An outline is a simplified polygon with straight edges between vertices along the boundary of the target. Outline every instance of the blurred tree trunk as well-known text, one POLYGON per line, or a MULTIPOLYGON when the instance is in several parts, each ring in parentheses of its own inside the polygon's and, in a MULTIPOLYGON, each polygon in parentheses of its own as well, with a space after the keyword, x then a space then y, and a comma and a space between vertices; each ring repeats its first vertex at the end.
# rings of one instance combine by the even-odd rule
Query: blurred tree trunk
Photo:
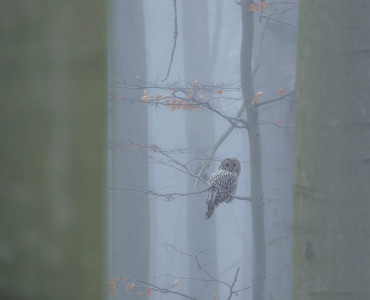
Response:
MULTIPOLYGON (((261 126, 262 158, 262 173, 265 203, 266 247, 266 271, 267 279, 266 284, 267 298, 273 300, 281 299, 288 300, 292 298, 292 278, 292 197, 294 132, 294 101, 279 101, 260 108, 260 119, 276 123, 261 126)), ((255 61, 261 60, 255 79, 255 86, 261 86, 264 93, 262 101, 279 97, 278 89, 282 88, 288 93, 295 89, 295 69, 296 39, 297 29, 290 27, 284 23, 280 23, 269 20, 264 20, 255 24, 255 61)), ((297 7, 284 13, 284 20, 292 24, 297 24, 298 4, 297 7)), ((286 7, 278 4, 279 11, 283 11, 286 7)))
POLYGON ((259 115, 257 106, 252 103, 254 96, 252 69, 252 54, 254 34, 253 12, 249 10, 250 4, 255 3, 251 0, 241 0, 242 28, 242 35, 240 59, 241 84, 246 110, 248 125, 248 134, 250 149, 250 163, 251 185, 252 224, 253 236, 253 250, 252 259, 253 263, 252 278, 252 300, 265 300, 265 295, 266 265, 266 250, 265 235, 264 212, 264 198, 262 184, 262 158, 261 141, 259 121, 259 115))
MULTIPOLYGON (((126 276, 130 278, 139 278, 143 280, 148 280, 149 270, 149 250, 150 244, 149 211, 149 201, 147 195, 141 192, 133 191, 124 189, 136 189, 144 191, 148 190, 148 178, 147 151, 145 147, 139 147, 140 143, 148 144, 147 129, 148 125, 147 106, 139 101, 143 92, 139 90, 118 88, 120 82, 125 82, 139 84, 146 81, 146 59, 145 36, 143 4, 141 0, 111 0, 110 20, 109 63, 110 85, 114 87, 110 89, 112 98, 110 108, 111 132, 112 158, 111 165, 111 184, 112 188, 110 203, 110 245, 111 276, 117 277, 126 276), (135 144, 130 146, 123 142, 131 141, 135 144)), ((118 293, 118 299, 137 299, 137 295, 133 293, 127 293, 123 290, 118 293)))
POLYGON ((0 87, 1 99, 0 118, 1 144, 0 189, 1 193, 0 210, 0 299, 61 299, 102 300, 104 288, 103 229, 104 206, 103 202, 104 188, 104 173, 106 72, 105 35, 106 28, 105 1, 93 0, 88 2, 78 0, 66 3, 62 1, 9 1, 0 3, 1 18, 0 23, 0 87))
MULTIPOLYGON (((201 84, 212 80, 211 76, 208 17, 208 5, 207 0, 188 0, 182 2, 182 20, 184 51, 184 64, 185 80, 190 86, 196 79, 201 84)), ((188 219, 188 246, 190 251, 206 249, 210 249, 207 254, 209 266, 208 270, 217 277, 218 269, 215 225, 216 215, 209 220, 205 221, 206 203, 206 193, 198 195, 192 195, 189 200, 187 209, 188 219)), ((198 110, 188 111, 186 117, 186 131, 187 147, 201 149, 195 155, 202 158, 202 151, 208 151, 214 143, 214 128, 213 113, 209 111, 198 110)), ((199 277, 198 269, 193 260, 189 260, 190 277, 199 277)), ((190 282, 189 286, 191 294, 196 292, 196 285, 199 289, 199 282, 190 282)), ((188 184, 188 191, 194 190, 194 179, 189 177, 188 184)), ((198 166, 198 161, 194 161, 190 166, 194 171, 198 166)), ((198 189, 203 190, 207 188, 203 183, 200 183, 198 189)), ((194 159, 194 153, 187 159, 191 160, 194 159)), ((212 289, 212 293, 217 291, 212 289)))
POLYGON ((364 0, 354 3, 343 0, 316 1, 302 0, 300 4, 300 23, 298 39, 298 57, 297 82, 295 183, 294 188, 293 271, 294 276, 293 299, 346 299, 370 299, 370 233, 369 202, 370 188, 369 180, 370 168, 369 160, 370 138, 370 89, 369 80, 370 60, 369 56, 370 42, 369 32, 370 24, 370 9, 368 1, 364 0))

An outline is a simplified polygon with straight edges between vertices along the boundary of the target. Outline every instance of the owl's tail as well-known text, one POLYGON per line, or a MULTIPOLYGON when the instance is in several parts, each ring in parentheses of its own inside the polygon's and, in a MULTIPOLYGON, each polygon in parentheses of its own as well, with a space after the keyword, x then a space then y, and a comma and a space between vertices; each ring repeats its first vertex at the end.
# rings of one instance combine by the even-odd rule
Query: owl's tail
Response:
POLYGON ((214 211, 216 207, 213 203, 208 202, 207 205, 208 203, 208 208, 206 213, 205 215, 205 219, 209 219, 213 214, 214 211))

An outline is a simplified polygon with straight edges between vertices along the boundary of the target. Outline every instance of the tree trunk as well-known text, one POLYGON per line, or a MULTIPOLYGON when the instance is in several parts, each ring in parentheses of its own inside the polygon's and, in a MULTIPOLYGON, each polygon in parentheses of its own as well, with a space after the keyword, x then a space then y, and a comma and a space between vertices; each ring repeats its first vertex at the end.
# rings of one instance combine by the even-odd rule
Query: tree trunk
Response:
POLYGON ((294 276, 293 299, 362 299, 370 299, 370 259, 369 176, 370 122, 369 79, 370 61, 369 57, 370 41, 369 35, 370 21, 369 17, 370 9, 368 1, 356 1, 356 5, 346 0, 333 0, 321 2, 302 0, 300 6, 300 19, 298 51, 296 125, 296 144, 294 200, 293 272, 294 276))
MULTIPOLYGON (((260 108, 260 119, 275 123, 261 125, 262 160, 262 173, 265 204, 266 260, 266 291, 267 299, 274 300, 282 299, 291 300, 292 292, 292 219, 293 196, 292 192, 293 180, 294 123, 294 101, 279 101, 260 108)), ((259 45, 255 48, 254 61, 259 60, 260 64, 255 79, 255 86, 262 86, 263 95, 262 101, 279 97, 278 89, 283 88, 287 93, 295 90, 295 71, 296 39, 297 29, 291 27, 286 24, 263 19, 255 24, 255 44, 259 45)), ((297 24, 298 7, 284 13, 284 20, 292 24, 297 24)), ((277 8, 282 11, 287 7, 280 3, 277 8)))
POLYGON ((0 189, 1 193, 0 210, 0 299, 18 299, 74 299, 99 300, 104 297, 103 260, 104 209, 103 198, 104 193, 105 99, 106 95, 105 66, 106 57, 105 48, 105 1, 91 0, 87 6, 85 1, 8 1, 0 3, 2 16, 0 23, 1 40, 0 55, 0 91, 1 95, 0 124, 1 146, 0 189))
MULTIPOLYGON (((140 144, 148 144, 147 131, 147 105, 139 102, 144 92, 127 88, 118 88, 120 82, 139 84, 146 81, 146 59, 143 5, 142 0, 112 0, 111 4, 110 33, 110 54, 109 67, 111 86, 116 87, 110 90, 112 98, 110 115, 111 127, 112 163, 111 167, 112 177, 112 197, 109 202, 111 209, 110 232, 111 252, 111 276, 118 277, 138 278, 142 280, 148 280, 149 272, 150 230, 149 221, 149 200, 145 193, 126 189, 148 190, 148 176, 147 149, 140 144), (130 146, 127 142, 134 142, 130 146)), ((118 299, 138 299, 136 293, 126 293, 123 288, 118 294, 118 299)), ((146 294, 140 297, 147 298, 146 294)))
POLYGON ((266 259, 266 254, 264 220, 264 205, 262 185, 262 172, 261 143, 257 105, 251 104, 254 97, 252 72, 252 68, 251 64, 254 32, 253 13, 249 9, 252 0, 241 0, 242 20, 242 37, 240 59, 241 82, 243 95, 246 106, 246 110, 248 125, 248 131, 250 150, 251 197, 252 205, 253 250, 252 259, 253 260, 252 295, 252 300, 265 300, 265 295, 266 259))
MULTIPOLYGON (((210 60, 208 18, 208 7, 207 0, 188 0, 182 2, 182 19, 184 51, 184 65, 185 81, 189 84, 193 84, 195 80, 199 80, 200 84, 211 80, 210 67, 210 60)), ((217 275, 218 269, 215 224, 215 218, 206 221, 204 218, 206 209, 206 193, 198 195, 193 195, 187 200, 188 205, 187 209, 188 219, 188 246, 190 251, 205 249, 209 249, 207 254, 209 265, 208 270, 213 274, 217 275)), ((196 110, 186 112, 186 133, 187 147, 193 148, 194 147, 200 150, 196 155, 202 158, 202 151, 209 151, 214 142, 214 132, 213 113, 209 111, 196 110)), ((199 271, 193 260, 189 260, 190 277, 199 277, 199 271)), ((192 295, 204 284, 192 280, 189 284, 189 290, 192 295)), ((194 187, 194 179, 189 177, 188 184, 188 191, 192 191, 194 187)), ((193 162, 190 166, 194 170, 198 167, 197 162, 193 162)), ((203 190, 207 188, 203 183, 200 183, 198 189, 203 190)), ((189 161, 194 159, 194 154, 188 157, 189 161)), ((216 292, 213 285, 211 293, 216 292)))

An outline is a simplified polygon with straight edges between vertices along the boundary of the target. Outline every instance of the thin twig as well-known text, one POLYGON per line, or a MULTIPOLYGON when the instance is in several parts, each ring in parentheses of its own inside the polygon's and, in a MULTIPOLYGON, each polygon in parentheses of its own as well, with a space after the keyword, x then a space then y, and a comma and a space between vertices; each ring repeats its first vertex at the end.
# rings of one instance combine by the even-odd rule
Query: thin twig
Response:
POLYGON ((133 191, 155 196, 164 198, 168 200, 169 201, 174 200, 174 197, 183 197, 191 195, 199 194, 204 193, 208 191, 208 188, 204 190, 196 192, 182 193, 168 193, 164 194, 156 192, 152 190, 145 190, 133 188, 117 187, 111 187, 107 189, 116 190, 120 190, 133 191))
POLYGON ((173 62, 175 51, 176 46, 177 42, 178 33, 177 16, 177 0, 173 0, 174 14, 174 40, 173 47, 172 49, 170 62, 166 76, 162 81, 162 82, 168 79, 171 69, 172 64, 173 62))
POLYGON ((228 295, 228 300, 231 300, 232 296, 234 292, 233 293, 233 289, 236 283, 238 274, 240 269, 240 268, 239 266, 235 274, 233 283, 231 284, 230 288, 229 297, 228 295))
MULTIPOLYGON (((136 279, 131 282, 137 282, 146 285, 146 287, 150 287, 152 291, 156 291, 161 293, 164 294, 173 294, 184 297, 185 298, 193 300, 200 300, 198 299, 193 297, 176 291, 165 288, 162 288, 156 285, 142 280, 136 279)), ((144 287, 134 287, 138 289, 142 288, 144 287)))
POLYGON ((257 107, 264 105, 279 101, 283 100, 287 100, 287 97, 291 96, 295 94, 295 90, 292 91, 279 97, 256 104, 256 106, 259 106, 257 107))

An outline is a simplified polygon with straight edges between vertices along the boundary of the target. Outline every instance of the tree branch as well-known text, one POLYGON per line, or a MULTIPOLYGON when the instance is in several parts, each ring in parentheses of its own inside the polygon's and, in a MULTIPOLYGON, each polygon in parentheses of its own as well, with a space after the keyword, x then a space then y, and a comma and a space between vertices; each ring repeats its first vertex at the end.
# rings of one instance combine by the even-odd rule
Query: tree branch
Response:
POLYGON ((273 103, 278 101, 285 100, 290 100, 286 98, 295 94, 295 90, 292 91, 279 97, 269 100, 262 102, 256 104, 257 107, 273 103))
POLYGON ((173 31, 174 36, 174 40, 173 47, 172 49, 170 62, 166 76, 162 81, 162 82, 168 79, 173 61, 176 47, 178 34, 177 15, 177 0, 173 0, 174 14, 174 33, 173 31))

